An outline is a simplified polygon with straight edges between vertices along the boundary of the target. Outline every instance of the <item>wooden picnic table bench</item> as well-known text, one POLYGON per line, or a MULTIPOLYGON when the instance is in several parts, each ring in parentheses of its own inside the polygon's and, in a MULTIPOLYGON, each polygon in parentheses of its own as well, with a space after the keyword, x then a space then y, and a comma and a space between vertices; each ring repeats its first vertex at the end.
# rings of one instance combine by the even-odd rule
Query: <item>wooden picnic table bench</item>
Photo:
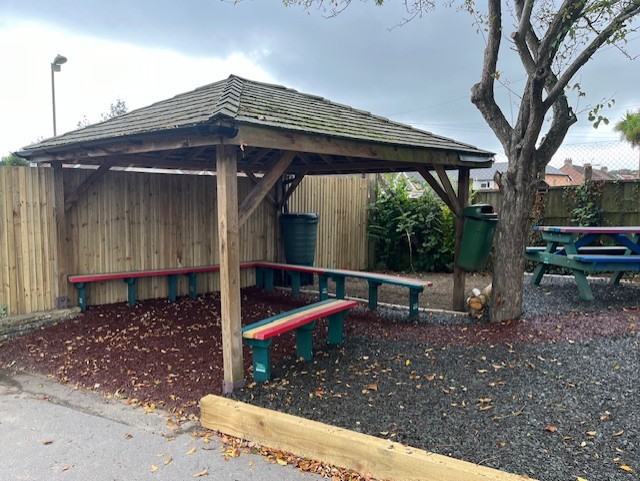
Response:
POLYGON ((312 345, 312 332, 318 319, 328 317, 328 344, 341 344, 343 339, 343 324, 344 316, 348 310, 357 305, 356 301, 352 301, 341 299, 327 299, 312 304, 279 314, 246 326, 242 330, 243 340, 252 348, 253 368, 254 380, 258 382, 268 381, 271 376, 271 362, 270 347, 273 337, 291 331, 296 330, 296 355, 306 360, 311 360, 313 356, 312 345))
POLYGON ((548 267, 553 266, 565 267, 571 270, 576 281, 581 299, 593 300, 593 294, 585 275, 600 272, 611 272, 610 284, 618 284, 625 272, 640 272, 640 226, 596 227, 534 226, 534 230, 539 231, 547 243, 546 247, 526 247, 525 256, 527 260, 538 263, 534 271, 530 284, 539 285, 548 267), (593 246, 603 236, 616 244, 611 246, 593 246))
POLYGON ((425 287, 432 286, 431 282, 417 279, 369 272, 326 268, 279 263, 265 262, 256 262, 256 268, 262 272, 257 273, 258 282, 267 290, 273 289, 273 271, 278 270, 290 273, 292 277, 292 293, 300 293, 300 273, 309 273, 317 275, 319 280, 319 296, 321 300, 328 298, 328 278, 334 279, 336 286, 336 297, 343 300, 346 296, 346 290, 345 279, 350 278, 365 279, 368 283, 368 307, 374 311, 378 306, 378 287, 383 284, 394 285, 409 288, 409 318, 417 318, 419 313, 419 295, 423 292, 425 287))

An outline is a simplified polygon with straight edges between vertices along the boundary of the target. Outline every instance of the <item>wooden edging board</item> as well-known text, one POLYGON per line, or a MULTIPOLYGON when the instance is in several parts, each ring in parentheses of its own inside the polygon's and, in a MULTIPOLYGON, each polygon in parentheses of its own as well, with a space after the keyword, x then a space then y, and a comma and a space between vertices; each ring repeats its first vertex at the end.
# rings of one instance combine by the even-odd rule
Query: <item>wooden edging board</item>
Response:
POLYGON ((408 481, 523 481, 532 479, 414 448, 386 440, 290 415, 254 406, 219 396, 207 395, 200 400, 202 426, 231 436, 248 440, 273 449, 289 452, 297 456, 352 470, 381 480, 408 481))

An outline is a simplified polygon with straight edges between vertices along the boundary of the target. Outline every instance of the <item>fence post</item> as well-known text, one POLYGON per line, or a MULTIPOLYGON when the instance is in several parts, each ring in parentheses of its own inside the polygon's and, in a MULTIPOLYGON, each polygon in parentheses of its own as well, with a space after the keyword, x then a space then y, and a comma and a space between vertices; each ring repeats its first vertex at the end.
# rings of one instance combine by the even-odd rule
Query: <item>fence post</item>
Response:
POLYGON ((56 289, 55 306, 59 309, 69 307, 68 284, 67 280, 68 272, 67 238, 63 171, 61 162, 53 162, 54 202, 53 201, 54 208, 53 212, 55 229, 56 249, 56 289))

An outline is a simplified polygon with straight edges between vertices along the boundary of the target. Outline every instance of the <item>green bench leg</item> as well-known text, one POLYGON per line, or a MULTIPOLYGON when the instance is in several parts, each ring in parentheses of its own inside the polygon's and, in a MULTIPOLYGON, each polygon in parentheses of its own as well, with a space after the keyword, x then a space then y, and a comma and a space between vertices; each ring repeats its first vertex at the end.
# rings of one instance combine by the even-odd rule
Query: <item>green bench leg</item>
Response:
POLYGON ((340 345, 343 341, 343 329, 345 312, 340 312, 329 316, 328 321, 328 344, 333 345, 340 345))
POLYGON ((272 341, 271 339, 265 340, 245 339, 245 342, 252 348, 253 368, 253 373, 254 381, 259 382, 269 381, 271 374, 271 365, 270 346, 272 341))
POLYGON ((382 284, 368 279, 369 303, 369 309, 376 310, 378 306, 378 287, 382 284))
POLYGON ((269 292, 273 290, 274 284, 274 270, 272 269, 264 269, 263 272, 263 287, 265 291, 269 292))
POLYGON ((326 275, 319 275, 319 300, 325 300, 329 298, 328 287, 328 276, 326 275))
POLYGON ((124 281, 128 286, 128 302, 131 307, 135 306, 137 297, 137 278, 125 278, 124 281))
POLYGON ((255 268, 256 282, 256 287, 260 288, 264 288, 264 269, 261 267, 257 267, 255 268))
POLYGON ((78 291, 78 303, 81 310, 81 312, 85 312, 87 307, 87 299, 86 286, 84 282, 83 282, 75 284, 78 291))
POLYGON ((334 276, 333 278, 336 283, 336 298, 340 299, 344 299, 346 295, 345 281, 345 277, 343 276, 334 276))
POLYGON ((585 274, 583 271, 573 270, 573 274, 578 288, 581 299, 588 301, 594 300, 594 297, 591 289, 585 274))
POLYGON ((409 319, 417 319, 419 316, 419 297, 420 291, 413 289, 409 289, 409 319))
POLYGON ((296 351, 297 357, 300 357, 307 361, 311 360, 313 358, 312 345, 312 332, 316 323, 315 321, 300 327, 296 329, 296 351))
POLYGON ((530 282, 531 285, 539 285, 542 279, 542 278, 546 271, 546 265, 542 263, 540 263, 535 267, 532 278, 530 282))
POLYGON ((178 275, 176 274, 170 274, 172 275, 168 275, 168 297, 171 302, 175 302, 177 297, 177 293, 178 275))
POLYGON ((300 293, 301 287, 301 277, 300 272, 290 272, 291 280, 292 288, 291 286, 292 292, 292 294, 297 295, 301 294, 300 293))
POLYGON ((190 273, 188 274, 189 280, 189 294, 190 298, 195 299, 197 298, 197 286, 196 273, 190 273))

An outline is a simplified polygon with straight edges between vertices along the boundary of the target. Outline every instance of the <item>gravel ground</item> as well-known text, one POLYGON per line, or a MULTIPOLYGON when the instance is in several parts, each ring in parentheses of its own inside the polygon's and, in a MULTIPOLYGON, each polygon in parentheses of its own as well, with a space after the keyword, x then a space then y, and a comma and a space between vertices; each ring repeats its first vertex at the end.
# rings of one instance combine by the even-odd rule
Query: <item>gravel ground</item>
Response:
POLYGON ((422 314, 420 322, 406 322, 406 312, 387 309, 380 323, 350 330, 344 346, 330 349, 320 343, 313 363, 283 360, 275 367, 273 382, 262 385, 251 384, 233 397, 239 400, 408 444, 420 448, 543 480, 575 480, 602 481, 635 479, 640 468, 640 416, 638 386, 640 367, 640 285, 634 282, 612 287, 597 279, 591 282, 596 298, 592 303, 579 300, 573 279, 547 277, 539 287, 526 285, 524 320, 497 327, 464 317, 444 313, 422 314))

